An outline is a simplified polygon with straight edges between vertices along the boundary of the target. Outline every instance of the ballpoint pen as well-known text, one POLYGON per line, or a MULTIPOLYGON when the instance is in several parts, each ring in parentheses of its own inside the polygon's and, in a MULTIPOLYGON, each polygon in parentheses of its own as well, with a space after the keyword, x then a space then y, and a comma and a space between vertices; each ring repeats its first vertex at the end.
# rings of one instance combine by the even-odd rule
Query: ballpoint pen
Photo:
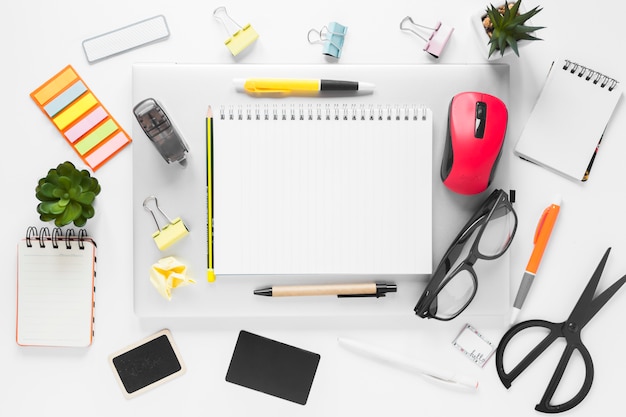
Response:
POLYGON ((450 387, 469 388, 474 390, 478 388, 478 381, 463 375, 458 375, 453 372, 436 369, 430 364, 416 361, 409 358, 382 348, 364 343, 356 340, 340 337, 338 340, 339 344, 352 351, 400 368, 418 373, 450 387))
POLYGON ((263 94, 283 95, 296 94, 314 95, 323 92, 372 92, 375 86, 371 83, 350 81, 319 79, 289 79, 267 78, 251 78, 249 79, 233 79, 237 91, 250 93, 254 95, 263 94))
POLYGON ((384 297, 387 292, 396 292, 398 287, 394 284, 377 282, 375 283, 335 284, 309 285, 299 285, 277 286, 268 287, 254 290, 254 295, 259 295, 272 297, 291 296, 307 296, 330 295, 336 295, 339 297, 384 297))
POLYGON ((512 325, 515 322, 532 284, 557 218, 560 211, 561 200, 561 196, 556 196, 552 204, 544 210, 537 226, 534 237, 534 247, 521 282, 518 292, 513 305, 511 320, 512 325))

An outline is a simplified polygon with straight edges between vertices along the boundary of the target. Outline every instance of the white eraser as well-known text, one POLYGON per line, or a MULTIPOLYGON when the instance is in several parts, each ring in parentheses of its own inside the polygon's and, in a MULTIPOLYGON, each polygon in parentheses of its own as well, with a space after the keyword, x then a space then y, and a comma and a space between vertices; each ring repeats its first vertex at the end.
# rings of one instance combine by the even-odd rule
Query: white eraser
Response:
POLYGON ((113 31, 84 40, 82 44, 87 60, 91 63, 158 41, 169 38, 169 30, 164 16, 160 15, 117 29, 113 31))

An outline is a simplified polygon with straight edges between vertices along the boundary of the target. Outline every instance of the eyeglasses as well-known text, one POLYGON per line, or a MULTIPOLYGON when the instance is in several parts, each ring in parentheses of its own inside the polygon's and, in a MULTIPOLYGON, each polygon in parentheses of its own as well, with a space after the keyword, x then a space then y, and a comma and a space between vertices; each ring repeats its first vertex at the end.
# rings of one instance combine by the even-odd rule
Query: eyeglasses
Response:
POLYGON ((428 284, 414 309, 417 315, 423 318, 432 318, 445 321, 453 319, 463 312, 471 302, 476 293, 478 285, 477 276, 473 266, 478 259, 490 260, 497 259, 505 253, 511 244, 517 228, 517 216, 509 200, 507 193, 498 189, 491 194, 469 220, 455 239, 432 275, 428 284), (468 254, 462 257, 464 253, 468 254))

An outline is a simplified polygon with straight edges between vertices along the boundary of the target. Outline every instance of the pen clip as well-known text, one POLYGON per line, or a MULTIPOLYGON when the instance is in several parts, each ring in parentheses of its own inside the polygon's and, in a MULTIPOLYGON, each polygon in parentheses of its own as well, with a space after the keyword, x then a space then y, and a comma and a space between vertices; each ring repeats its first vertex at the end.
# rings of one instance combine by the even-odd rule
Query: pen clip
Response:
POLYGON ((383 292, 376 292, 378 293, 368 294, 340 294, 336 296, 339 298, 357 298, 370 297, 374 297, 378 298, 380 297, 384 297, 387 295, 383 292))
POLYGON ((430 373, 423 373, 422 376, 426 379, 437 384, 448 387, 455 388, 459 390, 469 390, 467 389, 477 390, 479 385, 478 381, 472 380, 466 377, 460 377, 459 381, 444 378, 429 374, 430 373))
POLYGON ((548 214, 553 207, 552 204, 551 206, 546 208, 543 212, 539 221, 536 229, 533 241, 535 245, 539 236, 548 214))
POLYGON ((253 94, 267 94, 282 95, 286 95, 288 94, 292 91, 288 89, 284 89, 264 88, 254 87, 254 89, 252 90, 246 90, 249 92, 253 94))

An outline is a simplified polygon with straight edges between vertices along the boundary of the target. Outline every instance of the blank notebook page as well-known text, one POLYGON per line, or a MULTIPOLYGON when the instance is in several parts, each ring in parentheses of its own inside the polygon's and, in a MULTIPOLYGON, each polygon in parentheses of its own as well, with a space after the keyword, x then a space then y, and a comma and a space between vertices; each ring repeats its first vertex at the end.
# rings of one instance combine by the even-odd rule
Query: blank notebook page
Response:
POLYGON ((91 344, 93 328, 93 304, 95 257, 95 244, 89 239, 83 240, 84 249, 80 249, 77 241, 71 242, 71 248, 67 248, 64 241, 60 241, 55 249, 49 240, 42 248, 37 240, 29 247, 25 238, 18 243, 17 320, 17 343, 21 345, 62 346, 87 346, 91 344))
POLYGON ((517 155, 557 172, 574 180, 583 180, 597 147, 621 94, 621 85, 614 80, 587 67, 565 60, 559 60, 554 62, 541 92, 515 148, 517 155))
POLYGON ((415 274, 430 273, 432 269, 432 115, 429 109, 417 106, 388 107, 384 106, 353 107, 341 106, 249 106, 224 107, 215 115, 213 127, 214 199, 214 264, 216 274, 415 274))

